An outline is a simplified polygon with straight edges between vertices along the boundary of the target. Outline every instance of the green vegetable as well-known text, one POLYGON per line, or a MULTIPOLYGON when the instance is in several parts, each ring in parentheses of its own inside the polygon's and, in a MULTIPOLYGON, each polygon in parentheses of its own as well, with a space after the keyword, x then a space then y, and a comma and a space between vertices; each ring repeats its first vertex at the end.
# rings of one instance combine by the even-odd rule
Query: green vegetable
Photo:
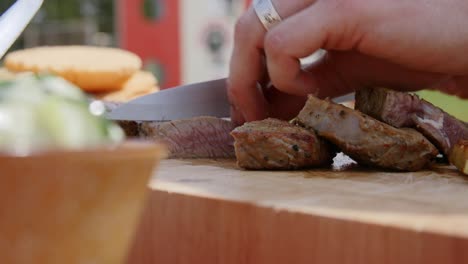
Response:
POLYGON ((74 149, 124 141, 124 132, 120 127, 102 116, 104 107, 100 101, 91 102, 81 90, 63 79, 52 75, 35 75, 31 74, 19 77, 13 81, 0 83, 0 152, 28 153, 32 151, 55 148, 74 149))

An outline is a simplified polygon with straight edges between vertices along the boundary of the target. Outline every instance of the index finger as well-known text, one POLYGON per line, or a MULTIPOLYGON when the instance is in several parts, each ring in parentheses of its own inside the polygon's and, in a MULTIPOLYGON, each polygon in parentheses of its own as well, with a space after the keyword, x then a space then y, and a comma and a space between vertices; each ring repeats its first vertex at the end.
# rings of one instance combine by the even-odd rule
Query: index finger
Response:
MULTIPOLYGON (((236 25, 234 38, 235 42, 230 64, 230 71, 228 81, 228 92, 232 107, 232 112, 231 117, 235 123, 240 124, 246 121, 251 121, 266 118, 268 115, 267 108, 267 103, 260 89, 257 88, 257 82, 261 80, 266 73, 266 68, 264 64, 264 40, 266 31, 257 16, 252 6, 238 21, 236 25)), ((296 0, 292 1, 288 0, 272 0, 273 4, 282 18, 284 19, 313 3, 315 0, 296 0)))
POLYGON ((261 93, 257 87, 257 82, 261 77, 264 71, 261 47, 265 33, 260 22, 255 16, 254 11, 251 7, 238 21, 236 25, 234 38, 235 40, 233 51, 231 58, 228 82, 228 92, 232 107, 231 117, 235 123, 239 124, 245 121, 250 121, 263 118, 267 116, 266 109, 266 103, 261 93))

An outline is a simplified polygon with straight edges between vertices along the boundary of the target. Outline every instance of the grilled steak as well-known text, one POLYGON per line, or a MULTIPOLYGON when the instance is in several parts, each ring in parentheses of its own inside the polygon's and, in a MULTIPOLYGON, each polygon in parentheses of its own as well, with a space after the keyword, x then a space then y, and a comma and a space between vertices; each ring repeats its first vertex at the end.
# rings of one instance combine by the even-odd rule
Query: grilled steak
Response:
MULTIPOLYGON (((199 158, 235 158, 233 143, 234 139, 229 134, 234 128, 230 121, 212 117, 198 117, 189 119, 168 122, 146 121, 119 121, 118 123, 124 130, 128 137, 143 138, 165 143, 169 151, 169 158, 190 158, 194 159, 199 158)), ((107 111, 111 111, 120 105, 120 103, 112 102, 105 102, 107 111)))
POLYGON ((292 124, 288 122, 270 118, 265 120, 250 122, 233 130, 231 134, 235 140, 235 150, 238 166, 248 169, 297 169, 301 168, 322 166, 331 164, 333 156, 330 145, 324 141, 318 138, 314 132, 292 124))
POLYGON ((418 96, 383 88, 368 88, 360 90, 356 94, 356 109, 393 126, 398 127, 410 127, 415 128, 422 133, 446 155, 450 153, 451 148, 462 139, 468 139, 468 127, 465 123, 446 113, 444 111, 428 102, 419 98, 418 96))
POLYGON ((326 100, 321 100, 310 95, 305 106, 298 116, 296 122, 308 128, 315 130, 319 136, 323 137, 335 144, 346 154, 360 163, 390 169, 409 171, 414 171, 422 169, 430 163, 438 153, 437 149, 421 134, 412 129, 398 129, 375 119, 358 111, 334 103, 326 100))
POLYGON ((142 122, 139 126, 140 137, 164 142, 170 151, 169 158, 235 158, 233 143, 234 141, 230 134, 234 127, 230 121, 212 117, 198 117, 184 120, 177 120, 169 122, 142 122))

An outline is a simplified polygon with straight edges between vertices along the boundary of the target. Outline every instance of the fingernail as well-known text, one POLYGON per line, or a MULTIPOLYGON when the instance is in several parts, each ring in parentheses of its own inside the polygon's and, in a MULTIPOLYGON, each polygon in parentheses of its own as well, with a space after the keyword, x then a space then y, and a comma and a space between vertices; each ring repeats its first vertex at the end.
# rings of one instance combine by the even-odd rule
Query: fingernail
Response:
POLYGON ((231 106, 231 111, 230 109, 231 117, 231 121, 234 125, 239 126, 245 123, 245 120, 243 116, 240 111, 239 111, 235 108, 237 107, 231 106))

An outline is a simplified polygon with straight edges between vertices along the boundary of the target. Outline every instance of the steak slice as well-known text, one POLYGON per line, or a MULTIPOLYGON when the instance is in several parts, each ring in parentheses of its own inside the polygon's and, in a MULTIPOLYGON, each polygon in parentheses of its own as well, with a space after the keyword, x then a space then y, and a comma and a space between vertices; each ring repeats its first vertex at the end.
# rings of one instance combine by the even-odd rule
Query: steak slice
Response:
MULTIPOLYGON (((227 159, 235 157, 234 149, 233 145, 234 141, 229 133, 234 129, 234 125, 229 121, 213 117, 197 117, 195 118, 166 122, 150 121, 119 121, 117 122, 124 130, 127 136, 133 138, 142 138, 165 143, 168 149, 169 154, 168 158, 194 159, 213 158, 227 159)), ((107 111, 111 111, 122 104, 118 102, 104 101, 107 111)))
POLYGON ((246 123, 242 126, 236 128, 231 133, 235 140, 235 151, 238 166, 247 169, 269 169, 273 170, 284 169, 296 169, 329 165, 332 163, 333 155, 330 145, 323 140, 319 139, 314 132, 295 125, 285 121, 270 118, 261 121, 257 121, 246 123))
POLYGON ((327 100, 321 100, 313 96, 309 96, 307 103, 296 119, 296 122, 308 128, 315 130, 319 136, 323 137, 335 144, 346 154, 360 163, 383 168, 406 171, 414 171, 419 170, 427 166, 435 158, 438 153, 437 149, 421 134, 412 129, 398 129, 375 119, 358 111, 334 103, 327 100))
POLYGON ((195 118, 165 122, 141 122, 139 125, 139 137, 154 140, 165 143, 169 151, 169 158, 182 158, 186 159, 207 158, 215 158, 226 159, 235 157, 234 149, 233 145, 234 141, 229 133, 234 129, 234 125, 229 121, 213 117, 197 117, 195 118))
POLYGON ((468 129, 467 124, 450 115, 439 108, 424 100, 415 95, 383 88, 367 88, 358 91, 356 94, 356 109, 357 109, 377 119, 396 127, 408 127, 415 128, 422 133, 446 155, 448 156, 452 147, 461 140, 468 140, 468 129))

